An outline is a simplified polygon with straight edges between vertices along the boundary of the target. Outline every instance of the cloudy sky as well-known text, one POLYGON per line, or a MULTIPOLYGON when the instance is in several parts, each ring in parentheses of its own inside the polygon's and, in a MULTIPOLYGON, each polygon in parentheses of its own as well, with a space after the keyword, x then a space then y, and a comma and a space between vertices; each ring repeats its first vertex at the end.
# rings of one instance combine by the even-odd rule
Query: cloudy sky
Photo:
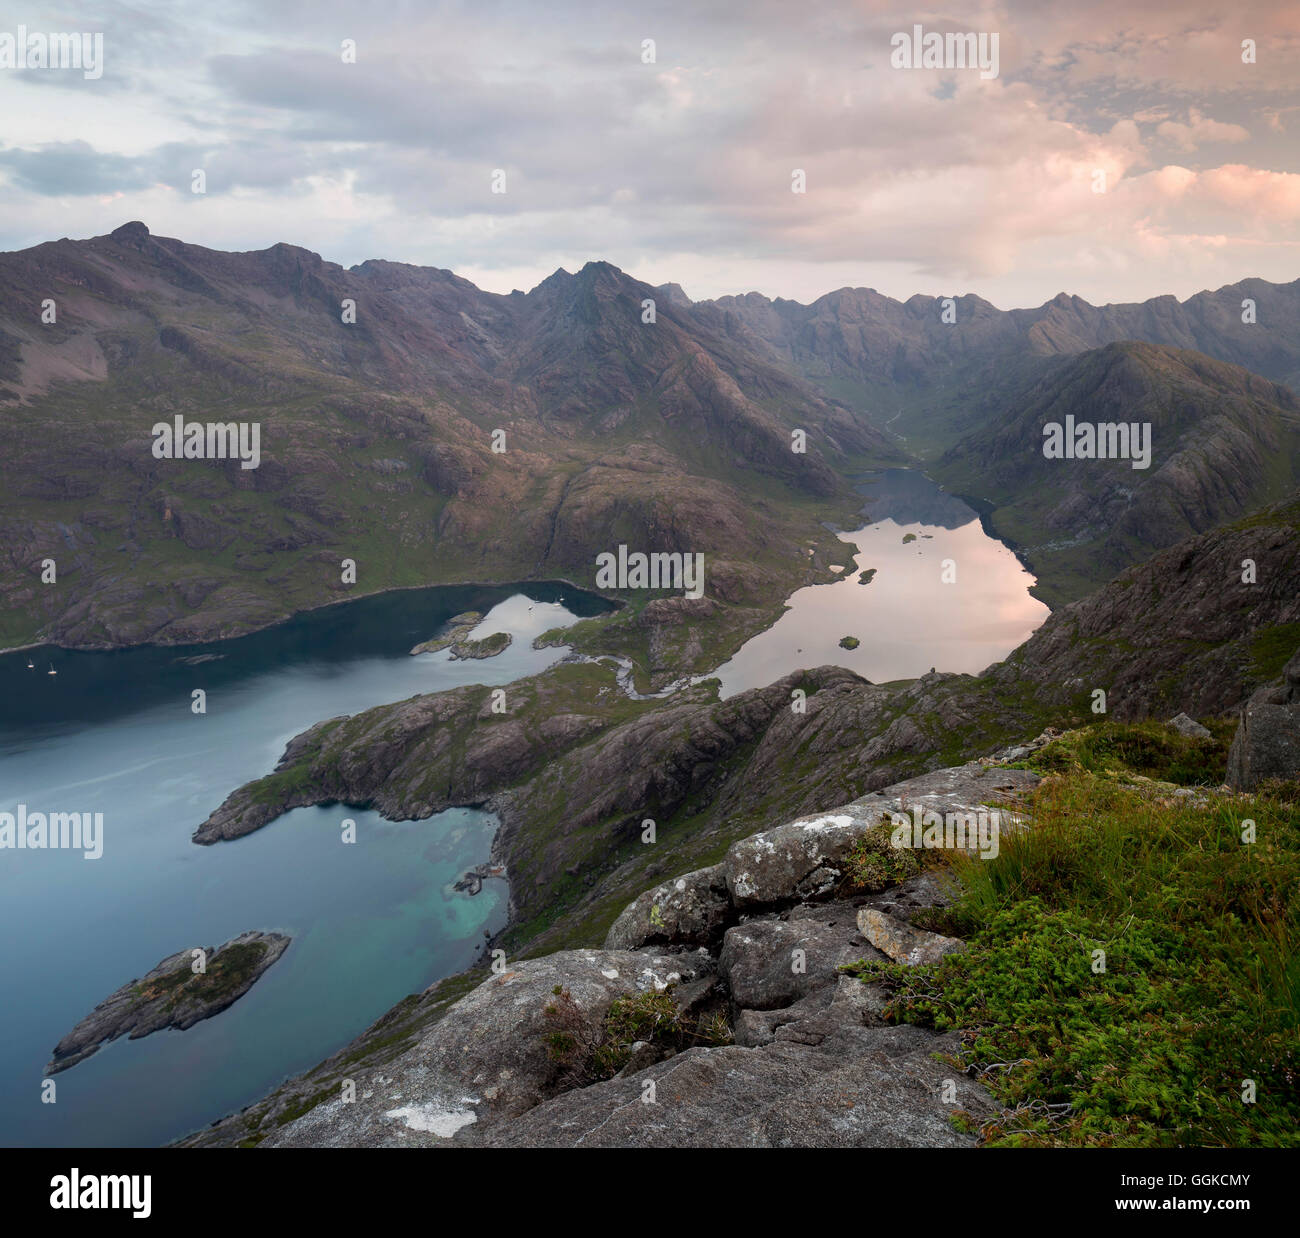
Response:
POLYGON ((103 74, 0 67, 0 249, 105 233, 134 218, 158 233, 217 248, 256 249, 287 240, 348 266, 374 256, 450 268, 492 291, 530 288, 552 271, 601 257, 652 283, 676 281, 695 299, 754 289, 806 301, 842 285, 871 286, 893 296, 977 292, 1001 307, 1036 305, 1063 290, 1100 302, 1189 294, 1253 275, 1284 282, 1300 277, 1300 4, 1185 0, 1041 0, 906 7, 863 0, 660 0, 636 3, 278 0, 31 5, 4 0, 0 30, 103 32, 103 74), (998 34, 999 72, 891 67, 891 37, 921 24, 923 31, 998 34), (205 171, 206 194, 191 192, 193 170, 205 171), (806 193, 791 192, 794 170, 805 172, 806 193), (1255 41, 1255 63, 1242 62, 1245 39, 1255 41), (491 192, 499 168, 506 192, 491 192))

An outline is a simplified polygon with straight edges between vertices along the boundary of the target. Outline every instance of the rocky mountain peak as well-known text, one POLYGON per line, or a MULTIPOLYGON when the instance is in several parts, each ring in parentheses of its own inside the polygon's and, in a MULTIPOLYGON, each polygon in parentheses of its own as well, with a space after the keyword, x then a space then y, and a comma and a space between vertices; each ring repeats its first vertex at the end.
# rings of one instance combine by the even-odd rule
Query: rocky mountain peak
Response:
POLYGON ((150 230, 142 221, 129 221, 111 232, 110 239, 120 244, 129 245, 137 247, 142 243, 150 238, 150 230))

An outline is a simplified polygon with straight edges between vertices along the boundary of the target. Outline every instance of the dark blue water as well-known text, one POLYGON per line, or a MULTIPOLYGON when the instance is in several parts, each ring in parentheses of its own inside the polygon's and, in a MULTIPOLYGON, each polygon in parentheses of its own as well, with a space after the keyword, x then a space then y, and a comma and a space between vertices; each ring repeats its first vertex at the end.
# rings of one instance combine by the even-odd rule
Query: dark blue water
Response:
POLYGON ((270 770, 290 737, 320 719, 466 683, 507 684, 563 657, 564 649, 531 650, 534 635, 608 608, 603 601, 562 584, 498 587, 454 587, 397 592, 316 611, 260 634, 214 645, 95 654, 44 650, 0 656, 0 809, 104 813, 104 855, 89 861, 78 852, 0 850, 0 1142, 6 1146, 154 1145, 176 1137, 259 1098, 280 1081, 323 1060, 406 995, 472 963, 505 920, 505 888, 493 881, 475 898, 450 889, 465 869, 486 859, 497 821, 482 810, 457 809, 420 822, 393 822, 344 806, 297 810, 242 840, 204 848, 189 842, 193 831, 233 788, 270 770), (179 949, 212 946, 251 929, 284 931, 295 939, 286 953, 235 1006, 185 1032, 164 1031, 134 1042, 119 1039, 55 1078, 56 1102, 41 1103, 43 1068, 55 1043, 108 994, 179 949), (514 644, 493 660, 451 662, 445 652, 410 658, 409 647, 436 634, 451 615, 470 608, 487 614, 477 634, 510 630, 514 644), (191 713, 193 689, 207 691, 207 714, 191 713), (357 843, 341 842, 342 819, 357 821, 357 843))

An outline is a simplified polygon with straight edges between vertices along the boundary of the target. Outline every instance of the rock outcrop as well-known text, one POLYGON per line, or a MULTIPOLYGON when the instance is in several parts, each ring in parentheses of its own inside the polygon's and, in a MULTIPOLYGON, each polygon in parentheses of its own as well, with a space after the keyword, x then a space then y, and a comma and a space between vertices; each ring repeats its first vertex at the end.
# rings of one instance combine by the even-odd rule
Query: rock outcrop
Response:
POLYGON ((1255 692, 1241 711, 1238 729, 1229 754, 1227 781, 1234 788, 1253 791, 1266 779, 1300 779, 1300 651, 1285 665, 1281 679, 1255 692))
POLYGON ((204 970, 197 974, 193 969, 198 957, 193 948, 168 956, 141 978, 128 982, 108 997, 59 1042, 46 1069, 46 1075, 65 1070, 93 1055, 101 1046, 125 1034, 135 1040, 167 1027, 183 1030, 226 1009, 246 993, 286 950, 292 939, 279 933, 247 932, 217 947, 204 948, 204 970))
POLYGON ((1211 732, 1205 727, 1191 718, 1183 711, 1167 721, 1166 725, 1181 735, 1188 738, 1205 739, 1211 738, 1211 732))
POLYGON ((482 612, 468 611, 456 615, 447 621, 447 630, 441 635, 416 644, 409 652, 411 656, 440 651, 468 638, 469 634, 483 619, 482 612))

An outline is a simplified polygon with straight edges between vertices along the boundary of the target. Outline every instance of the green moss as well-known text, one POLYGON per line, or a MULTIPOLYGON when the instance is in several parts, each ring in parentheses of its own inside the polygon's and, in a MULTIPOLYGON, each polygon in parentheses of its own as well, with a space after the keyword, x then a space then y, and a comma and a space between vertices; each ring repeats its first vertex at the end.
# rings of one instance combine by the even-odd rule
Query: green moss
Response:
POLYGON ((136 986, 136 993, 141 1001, 151 1001, 167 996, 167 1009, 173 1009, 184 1000, 197 999, 207 1003, 217 1002, 245 987, 265 957, 268 947, 264 942, 256 941, 229 946, 211 957, 202 973, 195 973, 188 962, 158 977, 136 986))
POLYGON ((338 1097, 340 1093, 339 1087, 331 1086, 315 1092, 308 1096, 296 1099, 284 1108, 277 1117, 275 1123, 276 1127, 282 1127, 302 1116, 325 1101, 338 1097))

